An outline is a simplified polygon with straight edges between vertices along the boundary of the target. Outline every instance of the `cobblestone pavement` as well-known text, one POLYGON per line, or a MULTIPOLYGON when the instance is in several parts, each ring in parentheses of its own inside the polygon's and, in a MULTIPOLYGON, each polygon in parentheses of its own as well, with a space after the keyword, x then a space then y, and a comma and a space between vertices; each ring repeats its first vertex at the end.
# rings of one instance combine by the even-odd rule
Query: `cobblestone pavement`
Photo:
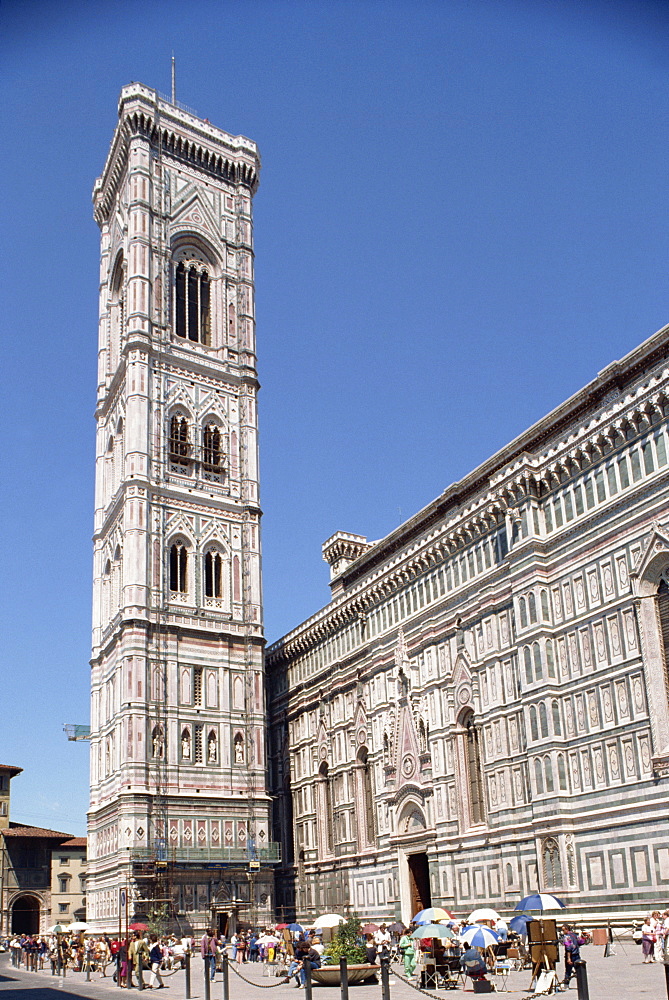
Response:
MULTIPOLYGON (((618 943, 616 955, 604 959, 602 947, 584 947, 581 954, 587 963, 590 1000, 633 1000, 646 997, 658 1000, 669 997, 663 965, 642 965, 640 948, 630 943, 618 943)), ((129 994, 121 993, 111 979, 100 979, 96 973, 88 984, 83 974, 69 972, 65 978, 52 977, 49 971, 33 973, 11 967, 8 956, 0 956, 0 1000, 12 1000, 21 993, 29 994, 25 1000, 69 1000, 73 998, 88 998, 92 1000, 116 1000, 129 994)), ((230 972, 230 1000, 297 1000, 303 993, 295 991, 295 986, 265 977, 261 964, 246 964, 238 969, 249 983, 230 972)), ((185 973, 179 972, 164 978, 168 991, 160 994, 162 1000, 185 1000, 185 973)), ((423 994, 391 974, 391 997, 395 1000, 419 1000, 423 994)), ((193 958, 191 993, 192 1000, 205 1000, 203 969, 198 957, 193 958)), ((510 996, 525 997, 529 995, 529 972, 511 973, 508 984, 510 996)), ((380 984, 350 986, 350 1000, 381 1000, 380 984)), ((340 1000, 339 988, 313 986, 313 1000, 340 1000)), ((468 988, 451 991, 429 990, 430 994, 444 1000, 474 993, 468 980, 468 988)), ((210 1000, 223 1000, 222 976, 219 972, 210 988, 210 1000)), ((577 990, 572 979, 572 988, 564 996, 577 1000, 577 990)))

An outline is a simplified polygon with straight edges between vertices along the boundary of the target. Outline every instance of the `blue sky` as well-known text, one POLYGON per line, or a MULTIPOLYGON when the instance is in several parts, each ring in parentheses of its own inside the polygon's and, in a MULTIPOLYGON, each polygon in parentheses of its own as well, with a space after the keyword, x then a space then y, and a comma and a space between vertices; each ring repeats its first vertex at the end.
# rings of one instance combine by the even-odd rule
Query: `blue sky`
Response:
POLYGON ((667 195, 669 8, 666 3, 581 0, 443 0, 439 2, 144 2, 4 0, 0 7, 3 161, 1 302, 3 327, 2 636, 0 760, 26 769, 13 783, 12 819, 82 834, 88 799, 88 745, 67 743, 61 724, 88 721, 98 250, 90 196, 114 130, 119 88, 134 79, 168 93, 172 50, 177 57, 177 97, 215 124, 257 140, 264 161, 255 217, 266 635, 271 642, 326 603, 328 572, 319 547, 337 529, 379 538, 669 320, 667 195))

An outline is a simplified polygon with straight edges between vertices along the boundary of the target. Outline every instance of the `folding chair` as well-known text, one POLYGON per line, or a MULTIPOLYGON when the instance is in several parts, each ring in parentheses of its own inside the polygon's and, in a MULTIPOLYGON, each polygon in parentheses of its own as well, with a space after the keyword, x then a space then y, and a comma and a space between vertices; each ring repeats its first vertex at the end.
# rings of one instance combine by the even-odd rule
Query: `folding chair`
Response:
POLYGON ((495 965, 493 972, 495 979, 496 992, 509 992, 509 974, 511 970, 511 963, 508 961, 500 961, 498 960, 495 965))

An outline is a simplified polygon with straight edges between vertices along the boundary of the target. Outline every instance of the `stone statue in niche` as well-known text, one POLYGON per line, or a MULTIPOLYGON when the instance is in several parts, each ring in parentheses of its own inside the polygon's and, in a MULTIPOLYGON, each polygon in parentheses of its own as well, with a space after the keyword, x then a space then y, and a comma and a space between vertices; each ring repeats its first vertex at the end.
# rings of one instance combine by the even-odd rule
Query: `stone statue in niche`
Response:
POLYGON ((191 756, 191 742, 190 733, 188 730, 184 730, 182 734, 181 742, 182 758, 188 760, 191 756))
POLYGON ((157 759, 162 759, 164 755, 164 742, 162 728, 159 727, 154 730, 152 743, 153 745, 153 757, 157 759))
POLYGON ((217 742, 215 734, 212 731, 209 736, 208 743, 208 763, 217 763, 217 742))
POLYGON ((244 764, 244 750, 242 738, 238 736, 235 740, 234 747, 234 759, 236 764, 244 764))

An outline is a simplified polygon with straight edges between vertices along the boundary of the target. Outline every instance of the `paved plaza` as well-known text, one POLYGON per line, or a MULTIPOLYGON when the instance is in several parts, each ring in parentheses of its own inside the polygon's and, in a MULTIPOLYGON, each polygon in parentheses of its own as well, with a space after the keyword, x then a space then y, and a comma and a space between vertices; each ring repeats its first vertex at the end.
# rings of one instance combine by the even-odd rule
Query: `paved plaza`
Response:
MULTIPOLYGON (((604 959, 602 947, 589 946, 581 949, 587 964, 590 1000, 624 1000, 645 997, 661 1000, 667 995, 664 968, 660 965, 642 965, 640 948, 628 942, 617 944, 617 954, 604 959)), ((69 972, 65 979, 52 977, 49 971, 33 973, 11 967, 8 956, 3 956, 0 962, 0 998, 14 998, 20 991, 29 994, 26 1000, 61 1000, 73 997, 89 998, 93 1000, 114 1000, 121 995, 112 980, 98 978, 97 973, 89 984, 83 974, 69 972)), ((263 975, 263 967, 259 964, 246 964, 240 970, 249 983, 230 972, 230 1000, 283 1000, 303 996, 292 984, 279 983, 267 989, 272 981, 263 975)), ((178 972, 164 978, 169 991, 159 994, 167 1000, 185 1000, 185 973, 178 972)), ((391 980, 391 995, 394 1000, 418 1000, 423 994, 392 975, 391 980)), ((350 986, 351 1000, 381 1000, 381 984, 350 986)), ((191 994, 192 1000, 204 1000, 205 995, 201 961, 195 956, 193 963, 191 994)), ((509 996, 524 997, 529 994, 529 972, 510 974, 509 996)), ((337 987, 319 987, 313 986, 314 1000, 339 1000, 340 992, 337 987)), ((467 990, 430 991, 430 995, 444 998, 474 995, 470 982, 467 990)), ((211 986, 211 1000, 222 1000, 223 992, 222 978, 219 972, 211 986)), ((569 993, 564 995, 576 1000, 577 992, 574 981, 569 993)))

